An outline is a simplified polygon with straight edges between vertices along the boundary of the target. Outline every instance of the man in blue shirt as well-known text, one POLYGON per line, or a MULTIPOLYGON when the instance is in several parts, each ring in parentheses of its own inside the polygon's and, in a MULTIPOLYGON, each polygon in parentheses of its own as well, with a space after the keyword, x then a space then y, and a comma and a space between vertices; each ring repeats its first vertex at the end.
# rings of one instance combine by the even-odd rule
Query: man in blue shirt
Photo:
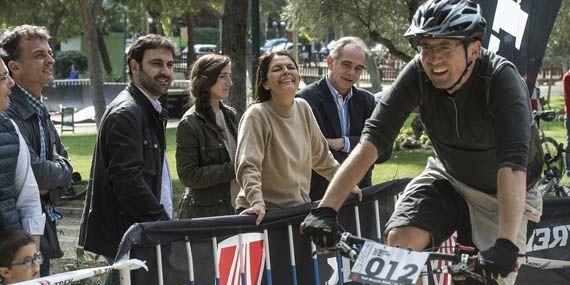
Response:
MULTIPOLYGON (((300 92, 299 96, 307 101, 311 107, 321 130, 328 142, 329 148, 336 160, 342 163, 359 142, 365 121, 369 118, 375 106, 374 96, 369 91, 354 86, 359 80, 369 54, 365 44, 359 37, 343 37, 336 41, 326 59, 329 71, 322 79, 309 85, 300 92)), ((311 179, 311 189, 310 196, 312 201, 321 200, 330 182, 313 171, 311 179)), ((371 180, 372 166, 368 170, 364 177, 358 185, 361 189, 372 185, 371 180)), ((384 162, 390 158, 391 148, 380 156, 376 163, 384 162)))

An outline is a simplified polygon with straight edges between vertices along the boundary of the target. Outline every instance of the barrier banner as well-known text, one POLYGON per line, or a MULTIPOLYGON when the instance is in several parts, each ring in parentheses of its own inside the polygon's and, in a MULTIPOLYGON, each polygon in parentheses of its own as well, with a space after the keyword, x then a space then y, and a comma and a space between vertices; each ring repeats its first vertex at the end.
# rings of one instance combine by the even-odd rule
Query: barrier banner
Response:
MULTIPOLYGON (((544 260, 531 260, 530 263, 533 267, 525 265, 521 266, 517 280, 517 284, 570 284, 570 268, 557 268, 557 261, 565 261, 566 264, 570 261, 570 245, 568 242, 570 230, 570 198, 545 198, 543 206, 543 215, 539 224, 529 225, 527 236, 527 255, 544 260)), ((562 267, 568 266, 563 264, 562 267)))
POLYGON ((116 262, 113 265, 101 267, 84 269, 52 275, 22 282, 15 283, 15 285, 44 285, 73 284, 78 281, 102 275, 113 270, 130 270, 141 269, 148 270, 148 269, 144 261, 133 259, 116 262))
POLYGON ((520 74, 525 79, 531 95, 535 84, 551 31, 561 4, 562 0, 477 0, 482 7, 483 15, 487 21, 487 26, 483 46, 508 59, 516 65, 520 74))

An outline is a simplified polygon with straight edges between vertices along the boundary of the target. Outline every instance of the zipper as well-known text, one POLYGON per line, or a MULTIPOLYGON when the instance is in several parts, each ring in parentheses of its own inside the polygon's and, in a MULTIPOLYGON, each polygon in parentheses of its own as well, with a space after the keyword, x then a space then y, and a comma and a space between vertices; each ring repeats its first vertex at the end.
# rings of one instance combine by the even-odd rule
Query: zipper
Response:
POLYGON ((453 97, 448 97, 452 102, 453 104, 455 116, 455 125, 456 133, 458 138, 461 139, 461 136, 459 130, 458 113, 458 112, 457 108, 456 103, 453 97))

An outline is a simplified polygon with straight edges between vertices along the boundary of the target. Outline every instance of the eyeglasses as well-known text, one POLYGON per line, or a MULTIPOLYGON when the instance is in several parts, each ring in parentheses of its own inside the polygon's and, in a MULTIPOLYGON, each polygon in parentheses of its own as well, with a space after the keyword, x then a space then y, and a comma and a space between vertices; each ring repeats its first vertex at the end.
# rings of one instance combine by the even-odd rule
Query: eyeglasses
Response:
POLYGON ((419 45, 419 52, 420 52, 422 56, 432 56, 437 55, 448 56, 457 46, 462 45, 462 42, 459 42, 455 43, 446 43, 433 46, 427 45, 419 45))
POLYGON ((33 263, 33 261, 36 261, 39 265, 43 264, 44 258, 41 252, 39 251, 32 256, 28 256, 24 257, 23 261, 19 263, 12 263, 11 265, 15 266, 20 265, 25 265, 29 267, 31 267, 33 263))

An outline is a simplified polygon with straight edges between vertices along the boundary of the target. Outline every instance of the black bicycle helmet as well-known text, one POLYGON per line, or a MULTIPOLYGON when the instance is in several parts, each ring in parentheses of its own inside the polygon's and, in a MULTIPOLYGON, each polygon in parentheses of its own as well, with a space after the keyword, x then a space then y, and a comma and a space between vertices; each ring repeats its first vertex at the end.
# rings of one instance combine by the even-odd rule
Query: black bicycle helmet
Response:
POLYGON ((429 0, 420 6, 415 13, 410 26, 404 35, 417 47, 420 37, 440 37, 457 38, 466 41, 473 39, 482 40, 486 25, 486 20, 482 17, 480 5, 470 0, 429 0))

